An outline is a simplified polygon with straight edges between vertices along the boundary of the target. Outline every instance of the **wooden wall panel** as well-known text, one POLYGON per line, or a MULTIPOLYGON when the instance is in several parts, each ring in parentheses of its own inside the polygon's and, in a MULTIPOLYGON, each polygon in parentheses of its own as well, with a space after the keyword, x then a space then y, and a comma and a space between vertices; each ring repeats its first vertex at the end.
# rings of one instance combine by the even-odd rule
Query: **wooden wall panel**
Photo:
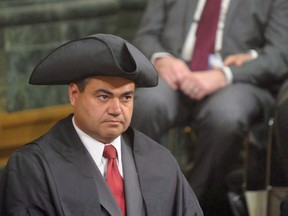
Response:
POLYGON ((8 113, 4 112, 0 112, 0 166, 3 166, 6 162, 9 155, 18 148, 24 144, 29 142, 35 139, 45 133, 53 125, 59 120, 65 117, 71 113, 72 109, 70 105, 58 105, 60 106, 55 106, 28 110, 8 113))

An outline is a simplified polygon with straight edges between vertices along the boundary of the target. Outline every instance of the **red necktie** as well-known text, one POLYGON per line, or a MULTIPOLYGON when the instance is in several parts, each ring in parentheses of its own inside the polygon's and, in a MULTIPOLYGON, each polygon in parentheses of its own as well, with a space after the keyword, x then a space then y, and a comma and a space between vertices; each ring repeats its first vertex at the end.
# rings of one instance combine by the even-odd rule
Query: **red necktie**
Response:
POLYGON ((118 169, 117 162, 117 152, 114 146, 112 145, 106 145, 104 149, 103 156, 108 159, 108 161, 106 173, 106 181, 109 186, 112 193, 122 212, 123 216, 127 215, 126 214, 125 194, 124 187, 124 181, 118 169))
POLYGON ((207 0, 202 13, 198 26, 196 34, 196 38, 194 50, 190 66, 191 71, 200 70, 208 70, 208 62, 209 54, 214 53, 215 40, 218 22, 221 4, 221 0, 207 0))

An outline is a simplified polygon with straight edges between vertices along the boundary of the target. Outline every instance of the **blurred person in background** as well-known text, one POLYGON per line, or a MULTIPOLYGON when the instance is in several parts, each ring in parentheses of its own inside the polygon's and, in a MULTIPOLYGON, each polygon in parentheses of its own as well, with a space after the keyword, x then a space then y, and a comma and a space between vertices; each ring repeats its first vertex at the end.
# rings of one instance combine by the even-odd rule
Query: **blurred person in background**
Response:
POLYGON ((252 125, 256 122, 267 122, 274 103, 274 95, 283 78, 287 76, 288 62, 288 0, 150 0, 133 43, 151 60, 160 77, 158 87, 147 89, 137 89, 135 97, 134 113, 131 125, 159 142, 160 137, 170 128, 180 125, 191 124, 197 134, 196 149, 193 168, 187 177, 199 200, 205 215, 231 215, 226 197, 225 177, 237 159, 245 138, 252 125))

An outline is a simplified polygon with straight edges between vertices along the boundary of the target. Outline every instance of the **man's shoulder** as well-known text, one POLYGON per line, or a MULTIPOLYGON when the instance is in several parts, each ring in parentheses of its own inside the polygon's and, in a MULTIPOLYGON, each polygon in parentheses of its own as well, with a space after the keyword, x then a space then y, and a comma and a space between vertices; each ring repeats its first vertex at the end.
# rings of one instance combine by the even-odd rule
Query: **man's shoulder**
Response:
POLYGON ((177 164, 176 160, 169 150, 165 147, 159 143, 155 141, 143 133, 134 128, 130 128, 124 133, 129 136, 130 142, 133 145, 134 153, 138 153, 145 157, 146 159, 155 160, 160 160, 160 162, 177 164))
POLYGON ((140 131, 132 127, 129 127, 127 131, 124 133, 129 134, 127 135, 131 137, 130 138, 131 142, 135 142, 133 143, 138 146, 139 144, 139 147, 142 143, 144 148, 145 147, 146 147, 150 149, 158 149, 162 151, 168 152, 170 153, 167 148, 166 148, 159 143, 154 140, 140 131))
POLYGON ((73 130, 72 118, 72 114, 71 114, 65 118, 60 120, 53 125, 48 131, 36 139, 31 142, 32 143, 37 143, 38 145, 42 145, 48 141, 49 141, 53 140, 57 138, 59 139, 63 136, 67 135, 68 132, 72 132, 70 131, 73 130))

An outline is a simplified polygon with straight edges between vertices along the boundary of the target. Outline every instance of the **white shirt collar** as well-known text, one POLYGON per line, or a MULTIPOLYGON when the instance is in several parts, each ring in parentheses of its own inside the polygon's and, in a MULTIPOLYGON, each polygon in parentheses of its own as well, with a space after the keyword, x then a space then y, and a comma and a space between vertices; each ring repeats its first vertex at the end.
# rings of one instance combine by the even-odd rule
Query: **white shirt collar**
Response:
MULTIPOLYGON (((103 176, 105 174, 107 159, 104 158, 103 155, 105 144, 96 140, 81 130, 75 123, 74 116, 73 116, 72 120, 74 127, 82 142, 90 154, 99 169, 103 176)), ((116 148, 118 157, 118 166, 120 174, 123 176, 122 160, 121 145, 121 136, 118 136, 111 144, 116 148)))

